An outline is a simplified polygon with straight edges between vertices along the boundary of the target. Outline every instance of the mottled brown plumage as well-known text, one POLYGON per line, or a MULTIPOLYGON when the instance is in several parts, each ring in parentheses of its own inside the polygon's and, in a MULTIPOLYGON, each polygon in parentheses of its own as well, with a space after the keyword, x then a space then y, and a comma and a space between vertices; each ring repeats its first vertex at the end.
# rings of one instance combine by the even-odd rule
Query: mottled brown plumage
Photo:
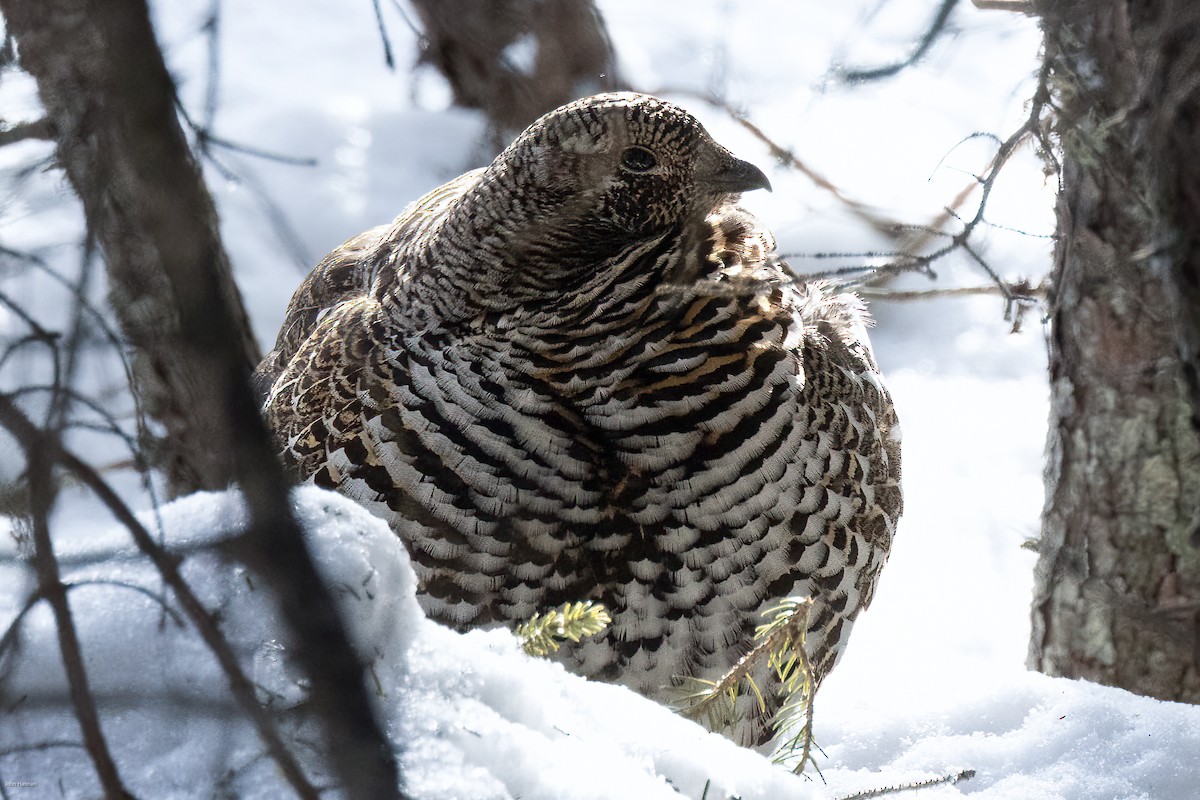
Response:
MULTIPOLYGON (((768 186, 762 173, 718 145, 683 109, 644 95, 613 93, 577 101, 539 119, 489 166, 451 181, 410 206, 394 223, 355 237, 326 258, 295 293, 277 344, 257 373, 270 423, 298 476, 352 496, 388 519, 413 556, 424 607, 433 618, 460 628, 514 622, 561 602, 591 599, 607 604, 615 620, 607 634, 563 652, 568 668, 585 675, 620 682, 658 699, 681 677, 716 678, 747 652, 761 610, 782 596, 814 596, 807 647, 819 679, 832 667, 856 615, 869 602, 900 516, 899 429, 867 342, 864 311, 855 297, 790 281, 772 256, 773 238, 735 203, 739 192, 768 186)), ((745 743, 763 739, 763 719, 744 720, 732 735, 745 743)))

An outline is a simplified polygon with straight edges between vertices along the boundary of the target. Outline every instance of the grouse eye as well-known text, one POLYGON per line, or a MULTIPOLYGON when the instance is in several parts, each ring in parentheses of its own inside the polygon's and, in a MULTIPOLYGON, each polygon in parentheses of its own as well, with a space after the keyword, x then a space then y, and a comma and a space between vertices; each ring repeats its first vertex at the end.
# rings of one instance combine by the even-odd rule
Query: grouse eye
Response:
POLYGON ((656 166, 657 160, 654 154, 647 149, 639 146, 626 147, 621 156, 621 165, 626 169, 635 173, 642 173, 647 172, 656 166))

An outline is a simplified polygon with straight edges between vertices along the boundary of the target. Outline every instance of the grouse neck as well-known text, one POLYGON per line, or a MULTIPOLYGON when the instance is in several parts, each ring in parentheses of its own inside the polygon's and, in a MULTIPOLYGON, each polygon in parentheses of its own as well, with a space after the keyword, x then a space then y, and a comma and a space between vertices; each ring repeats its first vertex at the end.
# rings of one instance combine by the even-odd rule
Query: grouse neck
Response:
POLYGON ((474 190, 463 195, 406 259, 406 278, 397 287, 404 318, 426 325, 436 319, 450 324, 483 315, 509 312, 527 305, 557 304, 577 306, 581 295, 593 295, 597 283, 609 283, 626 272, 621 256, 656 245, 671 232, 639 238, 578 210, 579 203, 541 193, 539 202, 518 202, 503 176, 484 174, 474 190))

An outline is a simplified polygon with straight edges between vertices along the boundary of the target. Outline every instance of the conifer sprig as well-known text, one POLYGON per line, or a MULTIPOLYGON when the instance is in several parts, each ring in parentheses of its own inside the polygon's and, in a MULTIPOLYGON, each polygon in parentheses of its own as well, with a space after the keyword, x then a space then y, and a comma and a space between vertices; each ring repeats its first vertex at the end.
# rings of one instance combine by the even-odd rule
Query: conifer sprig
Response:
POLYGON ((567 603, 543 613, 536 613, 527 621, 518 625, 515 632, 522 642, 522 647, 527 654, 538 657, 550 655, 559 649, 562 641, 578 642, 584 637, 599 633, 606 629, 611 622, 611 617, 604 605, 590 601, 567 603))
POLYGON ((772 722, 777 739, 782 739, 774 755, 775 762, 789 761, 799 749, 800 757, 793 767, 793 772, 800 774, 812 760, 814 695, 813 674, 805 647, 805 640, 809 610, 812 604, 811 598, 787 598, 763 613, 771 620, 756 629, 755 636, 774 641, 769 662, 778 680, 778 692, 782 702, 772 722))
POLYGON ((764 662, 775 677, 775 689, 781 700, 772 722, 776 738, 787 737, 774 754, 777 761, 790 761, 799 750, 801 756, 792 771, 800 773, 812 759, 813 675, 804 644, 812 598, 786 598, 762 613, 767 621, 755 629, 755 646, 717 681, 690 679, 684 681, 684 693, 677 704, 678 711, 684 716, 701 722, 712 731, 722 731, 737 722, 736 704, 739 696, 747 687, 754 693, 758 713, 766 713, 767 703, 753 675, 764 662))

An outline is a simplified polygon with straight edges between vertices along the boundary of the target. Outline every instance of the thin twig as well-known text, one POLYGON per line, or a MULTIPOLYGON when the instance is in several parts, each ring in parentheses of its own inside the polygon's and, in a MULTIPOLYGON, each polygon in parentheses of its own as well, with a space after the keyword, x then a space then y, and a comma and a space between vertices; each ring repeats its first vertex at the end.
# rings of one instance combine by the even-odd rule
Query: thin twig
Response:
MULTIPOLYGON (((804 163, 788 149, 780 145, 747 118, 745 114, 719 98, 692 90, 665 88, 660 92, 696 97, 723 110, 769 148, 772 155, 785 165, 800 172, 844 204, 848 210, 876 230, 903 243, 904 252, 890 255, 892 260, 876 266, 854 265, 814 273, 798 274, 782 260, 791 257, 816 258, 838 257, 830 254, 795 254, 777 256, 785 270, 797 280, 843 279, 853 276, 851 283, 862 284, 905 273, 916 272, 935 278, 933 264, 953 252, 967 248, 967 243, 980 224, 991 225, 984 218, 987 202, 1002 168, 1021 145, 1032 136, 1047 153, 1051 150, 1041 123, 1042 112, 1050 105, 1048 59, 1041 68, 1029 115, 1020 127, 1004 140, 990 133, 974 133, 962 141, 985 136, 997 140, 998 147, 981 178, 977 176, 961 190, 931 225, 907 225, 884 219, 867 205, 846 196, 836 185, 804 163), (963 221, 957 211, 978 187, 982 192, 973 218, 963 221), (935 237, 947 240, 942 246, 922 256, 912 253, 935 237), (954 235, 940 229, 952 219, 962 221, 962 228, 954 235), (906 237, 901 235, 914 232, 919 235, 906 237)), ((967 249, 968 255, 985 269, 1009 304, 1014 299, 1007 285, 975 251, 967 249)), ((942 11, 948 15, 952 1, 943 5, 942 11)), ((879 254, 863 254, 852 257, 878 257, 879 254)), ((1006 309, 1006 320, 1012 312, 1010 305, 1006 309)))
MULTIPOLYGON (((35 333, 32 333, 8 342, 5 346, 4 352, 0 357, 0 368, 7 364, 8 360, 24 347, 30 344, 45 345, 49 345, 51 349, 57 351, 53 339, 48 339, 35 333)), ((51 358, 56 358, 56 353, 51 358)))
POLYGON ((0 304, 8 308, 13 314, 21 319, 31 330, 34 336, 38 340, 53 344, 60 338, 61 334, 55 331, 50 331, 42 326, 27 312, 23 306, 15 301, 4 292, 0 292, 0 304))
POLYGON ((315 260, 304 245, 298 232, 293 226, 281 206, 271 197, 255 174, 244 164, 240 172, 232 169, 215 156, 211 151, 203 152, 205 160, 220 172, 223 178, 237 184, 246 186, 253 197, 257 200, 279 243, 284 247, 294 264, 305 273, 312 268, 315 260))
MULTIPOLYGON (((16 250, 0 245, 0 255, 28 264, 43 272, 66 289, 86 308, 94 323, 98 325, 105 338, 114 348, 121 359, 127 381, 132 385, 133 379, 131 368, 124 356, 122 339, 115 331, 104 314, 79 293, 79 288, 42 258, 34 254, 16 250)), ((89 230, 88 235, 89 240, 94 240, 89 230)))
POLYGON ((136 584, 114 579, 88 579, 65 583, 67 590, 96 586, 104 586, 129 590, 141 594, 155 603, 172 621, 179 628, 185 627, 185 622, 176 610, 172 608, 165 597, 145 587, 136 584))
MULTIPOLYGON (((1017 149, 1031 136, 1044 145, 1041 116, 1049 101, 1049 65, 1048 60, 1041 68, 1029 115, 1021 125, 1001 143, 986 175, 980 180, 981 196, 974 216, 963 222, 962 228, 953 235, 945 234, 949 240, 941 247, 926 255, 906 255, 892 262, 872 268, 872 273, 889 274, 910 271, 928 271, 936 261, 957 250, 966 249, 969 256, 981 264, 1005 294, 1009 296, 1007 287, 995 272, 967 244, 978 226, 986 223, 984 216, 989 198, 1002 169, 1017 149)), ((952 209, 947 209, 947 213, 956 218, 961 219, 952 209)))
POLYGON ((209 14, 200 28, 205 34, 207 45, 207 76, 205 88, 204 117, 203 129, 211 130, 214 124, 219 99, 220 69, 220 35, 221 11, 220 0, 211 0, 209 14))
POLYGON ((40 588, 30 594, 25 603, 17 613, 0 639, 0 657, 1 659, 16 640, 16 635, 20 628, 20 624, 23 619, 43 598, 40 588))
POLYGON ((320 162, 314 157, 291 156, 236 142, 214 134, 200 127, 196 132, 200 149, 204 150, 208 145, 214 145, 232 151, 262 159, 292 166, 309 167, 315 167, 320 162))
MULTIPOLYGON (((134 419, 138 436, 146 441, 150 438, 141 401, 132 367, 126 355, 123 340, 116 332, 103 313, 90 302, 82 290, 82 286, 71 281, 36 254, 16 250, 0 245, 0 255, 28 264, 41 271, 69 291, 80 308, 86 311, 111 347, 120 364, 134 403, 134 419)), ((142 470, 144 483, 152 498, 157 495, 148 474, 148 464, 142 470)), ((144 464, 145 460, 139 453, 134 452, 139 464, 144 464)), ((95 241, 90 228, 85 243, 95 241)), ((84 402, 76 396, 76 402, 84 402)))
POLYGON ((0 757, 3 757, 19 753, 52 749, 63 748, 84 749, 83 743, 67 740, 50 740, 46 741, 29 744, 20 744, 0 749, 0 757))
POLYGON ((66 587, 61 579, 49 532, 49 516, 55 497, 51 473, 57 437, 37 429, 30 423, 25 437, 18 437, 26 453, 31 510, 35 565, 40 593, 49 604, 54 615, 60 651, 73 707, 86 747, 106 796, 110 800, 133 797, 123 784, 100 725, 98 713, 88 679, 78 635, 69 606, 66 587))
MULTIPOLYGON (((978 178, 965 185, 937 217, 932 220, 925 230, 918 231, 918 235, 902 240, 904 248, 910 252, 924 247, 933 237, 931 232, 941 232, 944 226, 952 220, 958 218, 957 212, 966 202, 981 182, 978 178)), ((990 171, 997 161, 994 155, 985 168, 985 172, 990 171)))
POLYGON ((55 383, 56 391, 52 394, 45 427, 61 435, 67 409, 68 394, 61 390, 70 388, 75 378, 79 360, 79 353, 86 335, 85 314, 89 305, 86 295, 95 264, 96 249, 94 240, 88 234, 83 242, 82 255, 78 277, 72 292, 75 300, 71 315, 71 325, 62 347, 63 359, 60 376, 55 383))
POLYGON ((52 393, 56 392, 73 403, 82 406, 95 413, 104 423, 90 423, 78 420, 71 420, 64 423, 67 428, 84 428, 114 435, 122 441, 133 457, 133 464, 141 469, 140 463, 137 458, 139 451, 137 440, 121 428, 116 417, 94 399, 68 386, 59 387, 41 384, 31 384, 14 389, 8 396, 15 398, 25 395, 45 392, 52 393))
POLYGON ((932 233, 937 231, 954 216, 953 210, 961 207, 981 182, 975 180, 964 187, 951 201, 944 211, 927 225, 911 226, 883 216, 871 206, 848 196, 832 181, 800 159, 792 150, 780 144, 747 117, 745 113, 717 96, 683 89, 663 88, 660 92, 698 98, 722 110, 767 147, 771 155, 784 166, 802 173, 818 188, 830 194, 847 208, 850 213, 860 219, 877 232, 900 243, 905 251, 920 249, 930 240, 932 233), (918 232, 918 236, 901 236, 914 231, 918 232))
MULTIPOLYGON (((170 607, 165 598, 144 587, 123 581, 106 579, 89 579, 77 581, 65 582, 64 587, 69 592, 77 588, 92 586, 109 586, 127 589, 140 593, 152 600, 169 616, 176 625, 182 627, 185 623, 174 609, 170 607)), ((0 637, 0 659, 15 642, 22 619, 45 597, 39 588, 31 594, 0 637)))
POLYGON ((923 57, 944 30, 951 13, 959 0, 943 0, 929 28, 919 41, 917 46, 909 57, 899 62, 882 67, 862 69, 844 69, 839 71, 841 79, 848 82, 863 82, 890 77, 915 63, 923 57))
POLYGON ((222 148, 267 160, 295 166, 313 167, 319 163, 316 158, 291 156, 236 142, 217 135, 203 125, 196 122, 177 98, 175 104, 176 111, 195 136, 197 149, 206 154, 211 144, 222 148))
POLYGON ((892 250, 894 251, 824 251, 800 253, 794 252, 776 253, 776 257, 784 260, 793 258, 818 259, 822 260, 837 259, 891 259, 904 257, 910 254, 904 251, 892 250))
POLYGON ((60 333, 44 329, 20 304, 0 292, 0 302, 9 307, 32 329, 32 334, 10 345, 0 357, 0 369, 18 347, 27 342, 43 342, 51 347, 54 372, 51 386, 23 386, 12 393, 13 397, 29 391, 48 391, 51 395, 46 428, 61 432, 66 424, 67 400, 88 407, 109 424, 110 430, 125 442, 156 514, 158 507, 158 494, 145 457, 136 440, 122 430, 115 417, 93 400, 70 388, 84 334, 84 313, 88 315, 101 331, 120 363, 134 402, 134 420, 139 438, 148 438, 148 431, 132 368, 125 354, 122 341, 109 324, 103 313, 94 306, 87 297, 87 289, 96 257, 95 240, 89 228, 85 237, 79 277, 76 282, 70 281, 37 255, 0 246, 0 255, 36 267, 71 292, 74 303, 73 322, 66 343, 66 359, 60 359, 60 333))
POLYGON ((976 770, 964 770, 953 773, 937 778, 910 783, 867 790, 837 798, 837 800, 863 800, 909 791, 917 790, 945 784, 954 785, 961 781, 969 780, 975 776, 976 770))
POLYGON ((423 38, 425 35, 424 31, 414 22, 407 10, 398 0, 391 0, 393 6, 399 15, 413 34, 419 39, 423 38))
POLYGON ((922 301, 947 297, 999 295, 1007 297, 1011 295, 1016 300, 1041 300, 1044 295, 1044 290, 1041 286, 1031 287, 1022 293, 1017 285, 1009 285, 1007 294, 1000 287, 994 285, 929 289, 908 291, 863 287, 856 290, 856 294, 866 299, 877 301, 922 301))
POLYGON ((1010 303, 1013 301, 1013 295, 1007 284, 983 257, 975 251, 969 242, 964 241, 961 248, 983 269, 999 288, 1006 300, 1010 303))
POLYGON ((376 21, 384 51, 385 63, 389 70, 395 71, 395 61, 382 13, 380 0, 372 0, 376 21))
POLYGON ((891 235, 896 227, 896 223, 880 216, 876 211, 866 204, 848 197, 834 183, 799 159, 792 151, 777 144, 744 114, 739 114, 728 106, 723 106, 741 126, 768 147, 773 157, 782 163, 803 174, 818 187, 831 194, 846 206, 853 214, 869 224, 873 228, 886 235, 891 235))

